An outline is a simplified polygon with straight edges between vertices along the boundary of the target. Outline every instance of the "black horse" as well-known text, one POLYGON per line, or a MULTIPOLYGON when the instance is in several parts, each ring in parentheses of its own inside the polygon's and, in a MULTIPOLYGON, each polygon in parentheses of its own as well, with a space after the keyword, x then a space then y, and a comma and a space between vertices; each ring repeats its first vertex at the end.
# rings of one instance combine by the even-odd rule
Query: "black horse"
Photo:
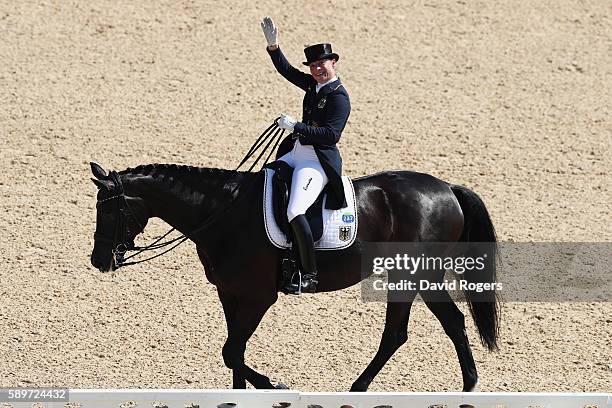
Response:
MULTIPOLYGON (((246 380, 257 388, 274 388, 268 377, 255 371, 244 362, 246 344, 270 306, 276 302, 281 285, 280 250, 274 247, 266 237, 262 216, 263 172, 255 173, 162 164, 143 165, 120 172, 106 173, 99 165, 92 163, 93 181, 98 186, 95 242, 91 258, 92 266, 104 272, 116 269, 116 249, 131 242, 143 230, 149 218, 157 216, 184 234, 195 243, 208 280, 216 286, 228 326, 228 337, 221 352, 225 365, 233 370, 233 388, 246 388, 246 380), (222 214, 202 229, 197 228, 209 219, 211 214, 222 214)), ((319 271, 318 292, 340 291, 362 280, 360 261, 364 242, 496 242, 495 232, 487 210, 478 196, 467 188, 449 184, 427 174, 403 171, 380 173, 355 179, 354 186, 358 204, 358 234, 355 243, 346 250, 316 252, 319 271)), ((464 317, 447 292, 443 291, 433 300, 428 292, 420 292, 423 300, 439 321, 455 346, 463 377, 463 391, 471 391, 476 385, 478 376, 465 329, 464 317)), ((371 363, 352 385, 351 391, 364 391, 394 353, 407 339, 407 327, 413 298, 402 302, 388 302, 385 326, 379 348, 371 363)), ((482 342, 491 350, 496 350, 499 330, 499 307, 495 297, 477 302, 469 292, 464 292, 482 342)), ((495 280, 495 259, 491 259, 488 280, 495 280)))

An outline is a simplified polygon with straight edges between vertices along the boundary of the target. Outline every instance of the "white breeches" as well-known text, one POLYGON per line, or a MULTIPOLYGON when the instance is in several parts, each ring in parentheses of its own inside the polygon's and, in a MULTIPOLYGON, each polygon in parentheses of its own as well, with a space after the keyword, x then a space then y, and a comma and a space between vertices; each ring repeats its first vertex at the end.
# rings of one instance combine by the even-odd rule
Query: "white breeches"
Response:
POLYGON ((290 197, 287 210, 288 221, 292 221, 296 216, 304 214, 309 207, 313 204, 327 183, 328 179, 312 146, 302 146, 297 139, 294 147, 291 151, 279 158, 290 166, 294 168, 290 197))

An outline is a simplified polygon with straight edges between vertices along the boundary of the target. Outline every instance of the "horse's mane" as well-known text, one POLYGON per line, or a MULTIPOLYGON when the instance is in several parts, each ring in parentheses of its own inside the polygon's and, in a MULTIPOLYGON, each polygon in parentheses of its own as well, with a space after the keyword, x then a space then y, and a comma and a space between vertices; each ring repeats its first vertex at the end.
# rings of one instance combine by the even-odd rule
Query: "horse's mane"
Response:
POLYGON ((225 175, 234 175, 240 172, 217 168, 209 168, 186 165, 152 163, 154 164, 147 164, 139 165, 133 168, 128 168, 119 172, 120 175, 129 174, 133 174, 157 176, 162 176, 170 174, 197 175, 202 175, 207 176, 214 175, 218 176, 225 175))
MULTIPOLYGON (((139 165, 133 168, 128 168, 119 172, 119 175, 134 176, 147 176, 160 181, 165 181, 169 182, 168 189, 175 189, 188 190, 191 192, 199 192, 204 193, 209 192, 213 185, 222 185, 234 179, 239 180, 244 173, 236 171, 217 168, 208 168, 185 165, 171 164, 163 164, 155 163, 149 164, 139 165)), ((227 190, 228 186, 223 189, 227 190)))

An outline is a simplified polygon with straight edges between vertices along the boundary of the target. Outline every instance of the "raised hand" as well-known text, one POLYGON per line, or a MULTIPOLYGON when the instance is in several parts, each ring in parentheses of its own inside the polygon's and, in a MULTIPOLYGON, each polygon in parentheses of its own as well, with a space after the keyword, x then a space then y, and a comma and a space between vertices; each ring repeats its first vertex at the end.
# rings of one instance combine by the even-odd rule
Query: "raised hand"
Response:
POLYGON ((261 27, 266 39, 268 46, 270 47, 278 45, 277 37, 278 33, 278 30, 271 18, 266 16, 261 23, 261 27))

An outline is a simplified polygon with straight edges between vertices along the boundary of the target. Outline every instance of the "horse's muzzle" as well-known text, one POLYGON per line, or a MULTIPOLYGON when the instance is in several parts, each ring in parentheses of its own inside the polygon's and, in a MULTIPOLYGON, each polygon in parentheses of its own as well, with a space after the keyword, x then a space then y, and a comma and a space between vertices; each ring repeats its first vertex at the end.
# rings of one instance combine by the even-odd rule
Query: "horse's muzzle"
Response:
POLYGON ((92 254, 91 259, 91 263, 93 267, 97 269, 101 272, 103 273, 110 272, 114 271, 116 269, 114 259, 111 257, 109 261, 105 262, 100 260, 96 255, 92 254))

